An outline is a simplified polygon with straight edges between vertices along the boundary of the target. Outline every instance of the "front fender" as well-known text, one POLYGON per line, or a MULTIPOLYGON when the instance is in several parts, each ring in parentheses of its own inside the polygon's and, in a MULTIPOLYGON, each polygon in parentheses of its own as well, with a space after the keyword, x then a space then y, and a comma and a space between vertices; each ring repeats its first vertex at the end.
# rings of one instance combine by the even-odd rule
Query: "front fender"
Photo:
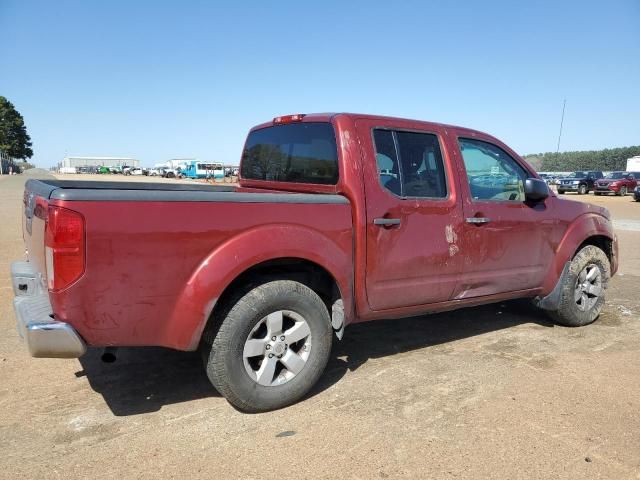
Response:
POLYGON ((313 262, 327 270, 336 281, 344 303, 346 322, 353 317, 353 282, 352 233, 350 228, 343 231, 331 231, 331 237, 317 230, 307 227, 283 223, 256 227, 232 237, 212 251, 197 267, 177 299, 174 311, 166 325, 164 334, 165 344, 181 350, 193 350, 197 348, 203 330, 212 312, 217 300, 234 279, 250 268, 263 262, 280 258, 298 258, 313 262))
POLYGON ((614 259, 612 263, 612 273, 616 272, 617 260, 615 253, 616 242, 611 221, 602 215, 597 213, 589 212, 581 215, 570 223, 556 249, 555 256, 550 269, 544 281, 541 293, 543 296, 551 293, 559 280, 566 263, 571 260, 579 247, 589 238, 595 236, 604 236, 610 239, 614 242, 614 259))

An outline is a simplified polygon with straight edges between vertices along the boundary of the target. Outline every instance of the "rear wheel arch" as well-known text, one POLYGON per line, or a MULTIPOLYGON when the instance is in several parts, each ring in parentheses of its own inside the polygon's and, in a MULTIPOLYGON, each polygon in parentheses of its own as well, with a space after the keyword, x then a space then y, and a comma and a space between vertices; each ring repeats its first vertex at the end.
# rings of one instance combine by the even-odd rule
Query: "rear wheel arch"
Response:
MULTIPOLYGON (((350 305, 351 301, 346 299, 344 290, 331 272, 323 266, 308 259, 296 257, 284 257, 267 260, 252 266, 235 277, 224 289, 218 298, 204 327, 203 331, 208 331, 215 330, 240 298, 256 287, 275 280, 288 280, 295 281, 310 288, 321 298, 327 309, 330 318, 336 314, 334 305, 339 301, 338 308, 342 308, 342 312, 338 311, 337 314, 343 313, 342 324, 334 323, 333 327, 338 330, 346 324, 345 320, 349 315, 344 305, 350 305)), ((204 339, 204 333, 200 340, 204 339)))

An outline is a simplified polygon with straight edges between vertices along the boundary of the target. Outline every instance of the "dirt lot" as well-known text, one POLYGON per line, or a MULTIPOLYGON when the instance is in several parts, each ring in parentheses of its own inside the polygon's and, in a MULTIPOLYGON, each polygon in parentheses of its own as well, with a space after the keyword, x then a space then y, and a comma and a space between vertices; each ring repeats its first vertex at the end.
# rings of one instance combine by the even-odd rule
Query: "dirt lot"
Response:
POLYGON ((621 272, 612 282, 605 311, 596 324, 578 329, 556 327, 542 314, 517 302, 405 320, 380 322, 348 328, 344 341, 336 344, 328 370, 307 400, 281 411, 250 416, 236 412, 208 384, 197 355, 158 349, 122 350, 116 364, 101 364, 97 350, 78 360, 30 359, 15 330, 9 274, 9 261, 23 257, 19 217, 24 176, 0 177, 0 317, 0 478, 149 478, 153 477, 228 478, 498 478, 640 478, 640 205, 630 198, 566 196, 607 206, 615 217, 621 244, 621 272))

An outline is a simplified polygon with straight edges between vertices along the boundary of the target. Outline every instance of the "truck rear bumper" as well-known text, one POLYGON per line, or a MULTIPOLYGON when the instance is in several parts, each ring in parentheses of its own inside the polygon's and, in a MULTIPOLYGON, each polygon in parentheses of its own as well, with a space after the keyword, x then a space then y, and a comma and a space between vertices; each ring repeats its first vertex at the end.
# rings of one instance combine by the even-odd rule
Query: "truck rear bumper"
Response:
POLYGON ((18 332, 27 344, 30 353, 33 357, 44 358, 76 358, 82 356, 86 351, 87 347, 84 341, 70 324, 54 320, 48 293, 39 287, 37 275, 33 283, 25 283, 26 279, 30 279, 33 272, 28 262, 14 262, 11 267, 12 281, 14 288, 14 306, 18 332))

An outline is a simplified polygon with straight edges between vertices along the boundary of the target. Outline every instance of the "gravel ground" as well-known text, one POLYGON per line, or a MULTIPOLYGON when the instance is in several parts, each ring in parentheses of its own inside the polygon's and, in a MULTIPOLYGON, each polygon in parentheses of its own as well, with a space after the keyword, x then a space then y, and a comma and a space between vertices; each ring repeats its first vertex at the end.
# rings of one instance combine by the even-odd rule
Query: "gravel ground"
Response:
POLYGON ((405 320, 377 322, 349 327, 343 342, 336 344, 327 371, 308 399, 289 408, 268 414, 246 415, 236 412, 208 384, 197 355, 153 348, 121 350, 117 364, 101 364, 97 350, 78 360, 31 359, 16 333, 8 268, 11 260, 22 258, 20 209, 24 176, 0 177, 0 335, 0 478, 217 478, 419 478, 599 478, 640 479, 640 295, 640 231, 633 228, 640 219, 640 204, 627 197, 570 197, 607 206, 615 217, 621 244, 621 272, 612 282, 605 311, 594 325, 577 329, 556 327, 543 315, 519 301, 405 320))

